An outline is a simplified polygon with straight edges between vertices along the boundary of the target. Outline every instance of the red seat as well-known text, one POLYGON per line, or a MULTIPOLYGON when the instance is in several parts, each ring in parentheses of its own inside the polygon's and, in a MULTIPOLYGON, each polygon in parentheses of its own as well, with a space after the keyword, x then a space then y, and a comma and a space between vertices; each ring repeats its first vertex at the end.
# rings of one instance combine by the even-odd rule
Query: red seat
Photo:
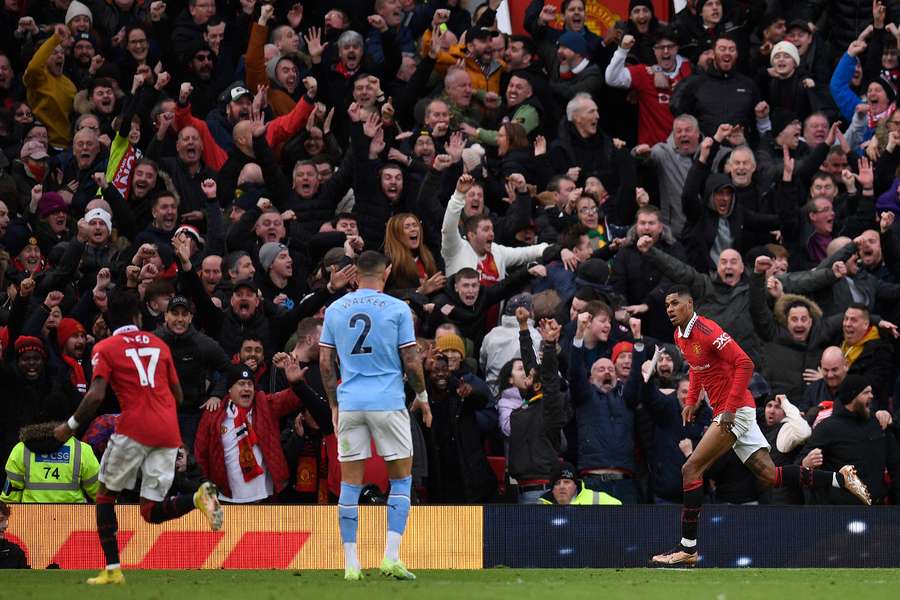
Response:
POLYGON ((489 456, 487 459, 491 468, 494 473, 498 483, 498 489, 501 496, 506 495, 506 461, 504 456, 489 456))

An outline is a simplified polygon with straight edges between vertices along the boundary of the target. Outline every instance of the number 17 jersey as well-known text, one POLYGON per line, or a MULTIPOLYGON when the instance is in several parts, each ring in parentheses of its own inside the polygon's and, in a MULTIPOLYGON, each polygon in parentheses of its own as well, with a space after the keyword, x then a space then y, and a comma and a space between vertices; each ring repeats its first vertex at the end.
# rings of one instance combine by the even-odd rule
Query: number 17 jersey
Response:
POLYGON ((341 411, 392 411, 405 409, 403 370, 399 349, 417 344, 410 308, 402 301, 390 295, 370 289, 362 289, 339 298, 327 308, 320 340, 320 346, 335 349, 340 363, 341 382, 338 388, 338 403, 341 411))
POLYGON ((117 396, 121 409, 121 415, 116 427, 116 432, 147 446, 161 448, 177 448, 182 444, 178 425, 176 401, 169 386, 179 383, 171 353, 166 343, 151 333, 129 326, 116 330, 113 335, 94 345, 92 358, 93 378, 101 377, 106 380, 117 396))

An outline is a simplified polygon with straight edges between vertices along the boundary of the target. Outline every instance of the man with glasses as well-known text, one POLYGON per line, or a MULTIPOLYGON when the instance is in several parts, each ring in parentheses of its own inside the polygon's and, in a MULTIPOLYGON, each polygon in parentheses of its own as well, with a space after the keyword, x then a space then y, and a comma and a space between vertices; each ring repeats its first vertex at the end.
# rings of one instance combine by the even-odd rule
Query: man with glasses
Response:
POLYGON ((608 85, 619 88, 636 90, 638 97, 638 138, 639 144, 653 145, 666 140, 673 128, 673 116, 669 106, 670 97, 676 85, 691 75, 693 70, 690 62, 678 54, 679 48, 676 35, 672 29, 663 28, 655 35, 653 48, 656 61, 655 65, 634 65, 626 66, 626 59, 637 40, 631 35, 625 35, 606 70, 605 78, 608 85))

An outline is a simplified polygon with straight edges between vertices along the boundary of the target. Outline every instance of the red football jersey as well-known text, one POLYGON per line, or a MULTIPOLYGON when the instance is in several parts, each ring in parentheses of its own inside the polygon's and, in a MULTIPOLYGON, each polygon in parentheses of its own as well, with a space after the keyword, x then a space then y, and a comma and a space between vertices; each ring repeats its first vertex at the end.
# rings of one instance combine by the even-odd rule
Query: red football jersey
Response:
POLYGON ((689 366, 690 387, 685 403, 692 406, 697 403, 701 388, 706 390, 715 416, 723 412, 733 412, 742 407, 755 408, 755 402, 747 389, 754 370, 753 362, 733 339, 717 323, 695 313, 683 331, 677 327, 675 333, 675 342, 689 366))
POLYGON ((132 325, 118 329, 112 336, 97 343, 92 350, 93 378, 101 377, 107 381, 117 396, 121 409, 121 415, 115 431, 145 445, 162 448, 176 448, 182 445, 176 411, 176 401, 169 386, 179 383, 171 353, 166 343, 151 333, 142 331, 132 325))
POLYGON ((651 67, 644 65, 627 66, 632 81, 631 88, 637 90, 639 107, 638 116, 638 143, 652 145, 661 142, 665 142, 672 131, 674 117, 670 109, 670 101, 675 85, 690 76, 692 71, 689 61, 684 60, 675 77, 670 80, 673 89, 660 89, 656 88, 651 67))

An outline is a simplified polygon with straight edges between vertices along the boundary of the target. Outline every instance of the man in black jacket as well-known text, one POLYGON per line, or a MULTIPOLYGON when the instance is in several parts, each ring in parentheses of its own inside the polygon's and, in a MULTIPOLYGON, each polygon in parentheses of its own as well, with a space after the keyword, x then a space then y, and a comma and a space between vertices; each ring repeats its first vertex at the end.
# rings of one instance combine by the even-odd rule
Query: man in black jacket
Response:
POLYGON ((217 404, 227 391, 225 378, 221 376, 211 389, 207 400, 206 382, 213 372, 227 373, 231 363, 221 346, 213 339, 197 331, 191 324, 193 317, 190 301, 185 296, 175 296, 169 302, 165 314, 165 322, 154 333, 162 339, 170 348, 184 396, 184 400, 178 408, 179 425, 184 444, 191 449, 203 409, 210 403, 217 404))
POLYGON ((642 236, 649 236, 653 241, 653 245, 662 251, 682 261, 686 260, 684 248, 675 239, 668 225, 663 224, 660 210, 651 204, 638 209, 635 224, 631 228, 626 238, 626 246, 621 249, 612 263, 612 273, 609 281, 615 292, 624 296, 628 305, 624 308, 633 316, 638 316, 642 321, 642 329, 648 336, 663 340, 670 340, 674 332, 672 325, 665 316, 664 300, 667 289, 671 283, 653 263, 635 247, 637 240, 642 236))
POLYGON ((753 80, 737 71, 738 49, 736 42, 727 34, 720 34, 715 41, 713 63, 707 72, 700 72, 678 85, 671 99, 671 110, 676 116, 685 113, 695 115, 699 121, 701 131, 707 136, 713 136, 722 123, 742 126, 745 132, 754 132, 756 128, 756 120, 755 109, 760 100, 759 90, 753 80))
MULTIPOLYGON (((882 503, 884 498, 889 495, 893 503, 900 501, 900 447, 893 431, 887 431, 871 414, 870 407, 873 397, 872 387, 865 378, 859 375, 849 374, 839 388, 833 414, 816 426, 798 458, 803 465, 816 468, 837 469, 844 465, 854 465, 859 476, 869 489, 873 503, 882 503), (885 484, 884 475, 886 469, 892 482, 889 489, 885 484)), ((842 489, 833 486, 824 494, 816 494, 816 500, 820 503, 835 504, 861 504, 854 496, 842 489)))

